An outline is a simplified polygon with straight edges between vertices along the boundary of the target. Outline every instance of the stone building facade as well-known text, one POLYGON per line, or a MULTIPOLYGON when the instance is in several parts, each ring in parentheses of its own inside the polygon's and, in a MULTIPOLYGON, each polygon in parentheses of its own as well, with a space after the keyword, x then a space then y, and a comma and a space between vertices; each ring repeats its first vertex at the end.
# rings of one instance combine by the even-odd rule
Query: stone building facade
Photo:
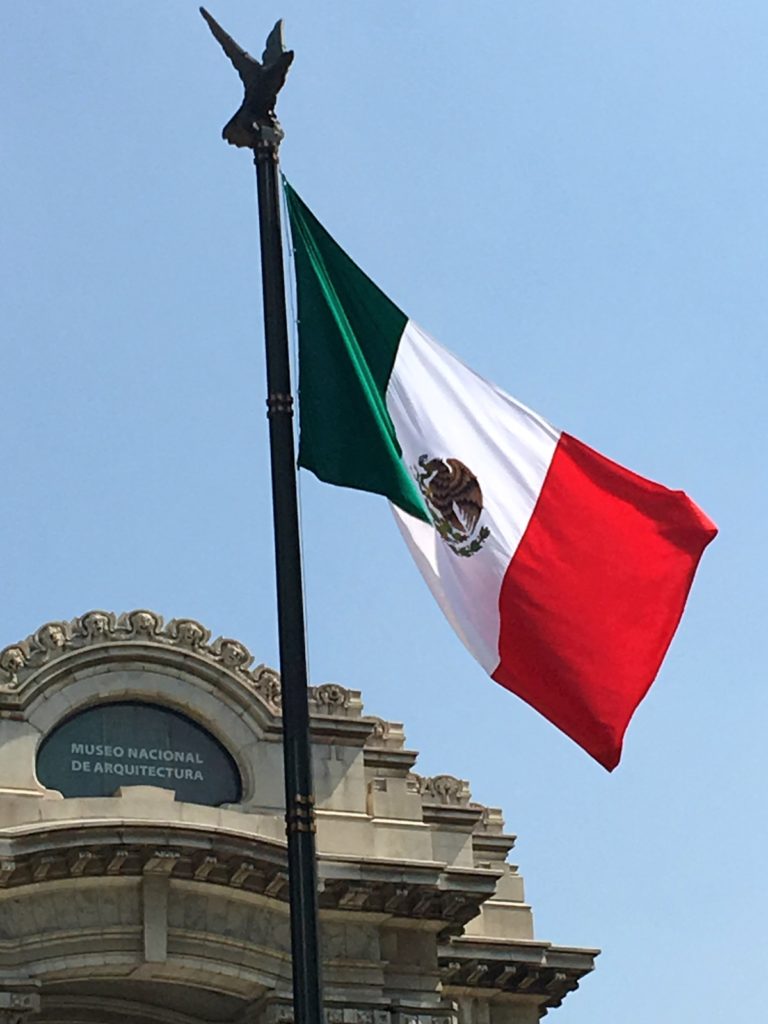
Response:
MULTIPOLYGON (((239 641, 217 638, 192 619, 169 621, 140 609, 120 616, 95 610, 68 622, 48 623, 26 639, 0 650, 0 1024, 201 1024, 205 1021, 276 1024, 292 1020, 279 677, 272 669, 252 665, 252 656, 239 641)), ((568 948, 535 939, 519 873, 506 859, 515 839, 504 831, 501 813, 474 802, 466 783, 447 774, 426 779, 414 771, 417 754, 406 748, 401 725, 364 714, 359 692, 329 683, 311 689, 312 737, 317 806, 322 948, 328 1024, 532 1024, 554 1007, 592 970, 597 950, 568 948)))

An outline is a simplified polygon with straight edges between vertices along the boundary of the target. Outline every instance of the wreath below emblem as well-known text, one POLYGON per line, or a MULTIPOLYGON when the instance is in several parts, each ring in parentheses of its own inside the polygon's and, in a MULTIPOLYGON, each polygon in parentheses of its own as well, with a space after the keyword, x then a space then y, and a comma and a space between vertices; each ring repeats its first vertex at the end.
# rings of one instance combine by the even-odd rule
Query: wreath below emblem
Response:
POLYGON ((478 525, 483 508, 483 494, 477 478, 463 462, 454 458, 442 459, 423 454, 412 468, 417 484, 432 516, 435 527, 442 539, 457 556, 470 557, 480 551, 490 534, 489 527, 478 525))

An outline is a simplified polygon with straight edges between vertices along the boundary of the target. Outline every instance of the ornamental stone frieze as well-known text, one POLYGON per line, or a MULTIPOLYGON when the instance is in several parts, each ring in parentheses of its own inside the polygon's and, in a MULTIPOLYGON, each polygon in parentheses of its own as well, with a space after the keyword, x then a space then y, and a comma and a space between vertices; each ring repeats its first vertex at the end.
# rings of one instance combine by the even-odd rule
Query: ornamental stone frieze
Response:
POLYGON ((10 645, 0 651, 0 695, 6 699, 11 695, 22 696, 26 685, 36 677, 44 667, 63 660, 86 648, 103 648, 109 645, 148 645, 171 648, 214 663, 247 680, 250 687, 273 707, 279 707, 280 699, 279 676, 263 666, 250 669, 254 658, 243 643, 222 636, 211 642, 210 631, 197 621, 190 619, 172 619, 166 626, 161 615, 145 609, 138 609, 117 616, 112 612, 93 610, 68 622, 60 621, 46 623, 24 640, 10 645))
MULTIPOLYGON (((213 1019, 247 1024, 277 1024, 292 1021, 279 676, 235 638, 216 637, 198 621, 138 609, 120 615, 96 609, 69 621, 52 621, 0 651, 0 1020, 48 1024, 202 1024, 213 1019)), ((501 811, 474 801, 468 782, 449 774, 421 776, 401 724, 365 713, 359 691, 331 682, 311 687, 310 702, 316 805, 320 909, 328 1024, 531 1024, 561 1001, 592 968, 597 951, 537 941, 521 875, 506 859, 516 839, 505 831, 501 811)))

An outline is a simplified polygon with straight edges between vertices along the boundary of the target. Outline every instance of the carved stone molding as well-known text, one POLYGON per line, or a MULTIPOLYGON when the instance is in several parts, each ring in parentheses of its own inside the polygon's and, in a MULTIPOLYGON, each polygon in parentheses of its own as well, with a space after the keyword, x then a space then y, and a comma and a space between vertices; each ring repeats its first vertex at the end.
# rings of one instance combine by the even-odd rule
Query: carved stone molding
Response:
POLYGON ((362 710, 362 704, 359 691, 344 687, 337 683, 326 683, 309 687, 309 700, 310 712, 316 715, 347 718, 360 718, 362 710))
POLYGON ((256 691, 274 711, 280 713, 282 702, 282 689, 280 676, 276 670, 260 665, 250 673, 253 686, 256 691))
MULTIPOLYGON (((262 664, 253 666, 254 657, 243 643, 233 638, 221 636, 211 641, 211 631, 195 619, 175 618, 166 624, 162 616, 148 609, 137 609, 117 615, 113 612, 93 609, 69 622, 55 621, 46 623, 25 639, 0 649, 0 703, 12 707, 18 704, 17 697, 42 669, 85 649, 134 643, 175 649, 224 668, 262 698, 275 714, 281 712, 281 684, 278 672, 262 664)), ((359 692, 332 682, 308 688, 312 714, 333 717, 360 718, 362 707, 359 692)))
MULTIPOLYGON (((92 892, 97 878, 106 879, 108 885, 118 878, 156 878, 201 883, 264 896, 286 904, 288 897, 285 841, 219 830, 214 838, 206 827, 160 822, 153 826, 143 821, 133 824, 122 821, 118 828, 113 821, 82 821, 52 830, 15 836, 6 843, 9 855, 2 859, 2 891, 7 898, 10 891, 74 880, 88 880, 92 892)), ((320 856, 319 871, 323 883, 318 902, 323 911, 363 912, 438 922, 445 933, 456 933, 479 913, 481 905, 493 895, 500 874, 496 871, 439 869, 432 865, 412 865, 406 882, 399 867, 378 868, 361 877, 360 867, 320 856)))
POLYGON ((0 1024, 24 1024, 32 1014, 37 1013, 40 1009, 40 1001, 39 986, 30 980, 23 982, 3 982, 0 988, 0 1024))
POLYGON ((421 796, 424 803, 432 803, 462 806, 469 806, 471 794, 467 781, 448 775, 439 775, 431 777, 424 777, 412 772, 409 776, 409 783, 421 796))
POLYGON ((385 746, 390 736, 391 723, 377 716, 367 715, 366 720, 371 721, 373 725, 372 733, 368 741, 368 746, 385 746))
POLYGON ((440 973, 446 994, 475 988, 531 996, 539 999, 539 1015, 544 1016, 548 1010, 559 1006, 567 995, 578 988, 580 981, 593 970, 598 950, 574 950, 542 944, 526 943, 516 948, 513 944, 495 947, 484 946, 482 940, 474 941, 460 938, 448 941, 439 951, 440 973))
POLYGON ((385 1010, 378 1010, 371 1008, 329 1007, 326 1013, 327 1024, 390 1024, 390 1013, 385 1010))
MULTIPOLYGON (((456 1024, 457 1018, 456 1009, 453 1003, 443 1003, 433 1006, 420 1006, 411 1008, 401 1005, 389 1008, 375 1005, 364 1006, 336 1005, 329 1001, 326 1004, 326 1024, 456 1024)), ((260 1020, 264 1024, 293 1024, 294 1018, 293 1007, 289 999, 269 999, 263 1007, 260 1020)))
POLYGON ((173 619, 168 624, 166 632, 179 646, 191 651, 205 651, 210 641, 210 631, 193 619, 173 619))
POLYGON ((372 731, 366 742, 366 748, 378 748, 398 751, 403 749, 405 744, 405 736, 402 723, 392 722, 373 715, 365 715, 364 720, 372 724, 372 731))
POLYGON ((326 683, 313 688, 313 692, 311 698, 319 708, 326 709, 326 713, 332 713, 337 709, 346 709, 350 703, 351 691, 335 683, 326 683))
POLYGON ((46 623, 29 637, 0 651, 0 692, 16 691, 41 667, 84 648, 130 642, 146 643, 175 647, 218 663, 232 672, 244 675, 255 687, 265 666, 249 671, 253 656, 241 642, 222 636, 210 642, 211 632, 200 623, 191 619, 173 619, 166 626, 161 615, 147 609, 137 609, 117 616, 112 612, 95 609, 68 622, 58 621, 46 623))
POLYGON ((28 648, 19 644, 6 647, 0 654, 0 686, 7 690, 16 689, 19 684, 19 673, 26 667, 28 660, 28 648))

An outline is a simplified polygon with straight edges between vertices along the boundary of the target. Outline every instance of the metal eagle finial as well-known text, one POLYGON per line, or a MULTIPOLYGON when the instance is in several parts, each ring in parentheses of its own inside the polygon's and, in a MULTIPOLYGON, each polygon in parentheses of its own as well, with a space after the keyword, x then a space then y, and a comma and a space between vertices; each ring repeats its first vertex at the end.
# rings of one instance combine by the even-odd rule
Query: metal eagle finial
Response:
POLYGON ((268 37, 261 61, 256 59, 238 45, 202 6, 200 11, 211 31, 236 69, 244 85, 245 95, 241 106, 223 129, 222 136, 229 143, 236 146, 255 149, 261 138, 261 129, 266 127, 280 132, 274 109, 277 96, 284 83, 294 56, 293 50, 285 50, 283 42, 282 19, 277 22, 268 37))

